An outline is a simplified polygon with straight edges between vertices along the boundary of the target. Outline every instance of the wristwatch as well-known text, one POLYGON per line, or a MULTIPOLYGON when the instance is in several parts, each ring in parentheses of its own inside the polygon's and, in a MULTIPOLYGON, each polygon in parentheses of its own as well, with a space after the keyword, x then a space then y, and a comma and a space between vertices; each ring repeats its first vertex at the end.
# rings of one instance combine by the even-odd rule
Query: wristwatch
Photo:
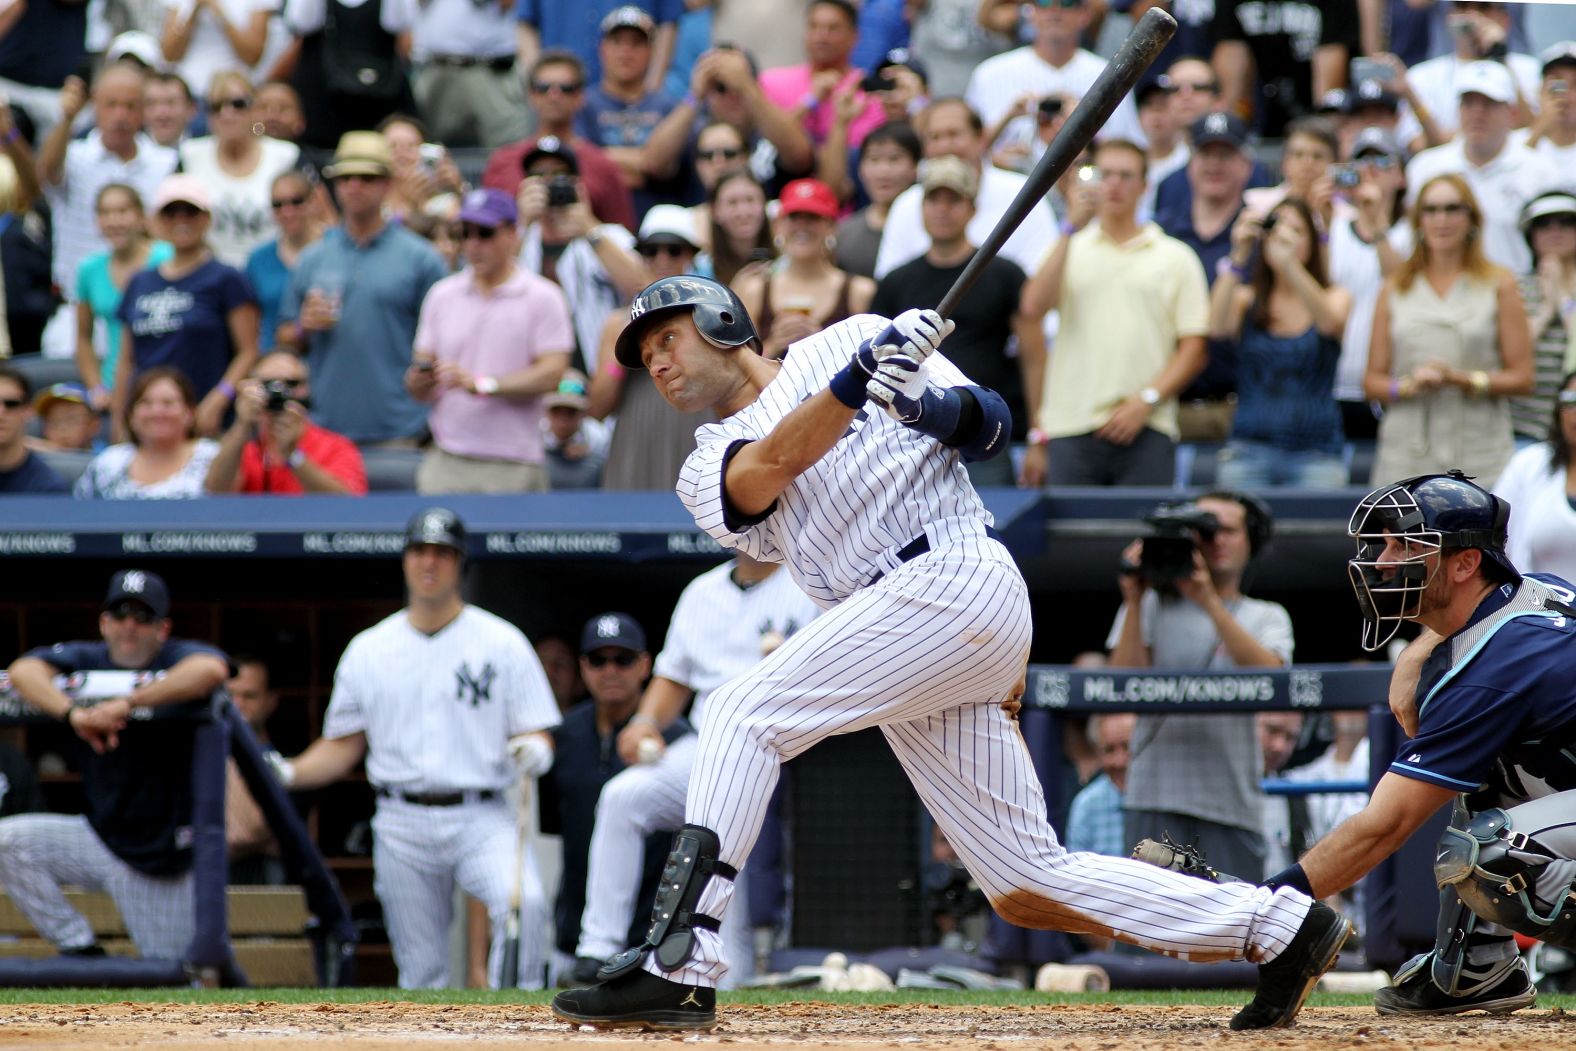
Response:
POLYGON ((499 381, 493 376, 480 376, 475 378, 474 383, 475 392, 482 396, 493 396, 499 389, 499 381))
POLYGON ((1138 392, 1139 399, 1146 405, 1152 407, 1157 406, 1162 399, 1161 395, 1157 388, 1149 386, 1142 389, 1138 392))
POLYGON ((287 459, 289 467, 293 470, 299 469, 306 460, 306 456, 300 448, 296 448, 287 459))

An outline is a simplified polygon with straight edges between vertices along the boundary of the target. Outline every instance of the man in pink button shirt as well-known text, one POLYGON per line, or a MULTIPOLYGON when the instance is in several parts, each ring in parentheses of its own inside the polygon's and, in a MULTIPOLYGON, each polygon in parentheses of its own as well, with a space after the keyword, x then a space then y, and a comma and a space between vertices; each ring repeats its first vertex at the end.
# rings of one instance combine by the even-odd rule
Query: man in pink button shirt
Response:
POLYGON ((406 387, 415 399, 433 403, 428 422, 434 441, 417 472, 417 488, 422 493, 511 492, 547 489, 542 428, 542 395, 556 389, 576 343, 567 305, 559 286, 515 264, 519 248, 515 200, 497 189, 478 189, 465 196, 459 216, 467 268, 434 284, 422 305, 406 387))
MULTIPOLYGON (((804 64, 762 71, 758 80, 767 98, 805 128, 817 148, 824 142, 836 118, 833 92, 855 90, 864 73, 849 63, 857 38, 857 12, 850 0, 813 0, 807 11, 805 51, 809 61, 804 64)), ((848 147, 857 148, 866 134, 885 120, 879 100, 873 95, 865 95, 863 110, 849 127, 848 147)))

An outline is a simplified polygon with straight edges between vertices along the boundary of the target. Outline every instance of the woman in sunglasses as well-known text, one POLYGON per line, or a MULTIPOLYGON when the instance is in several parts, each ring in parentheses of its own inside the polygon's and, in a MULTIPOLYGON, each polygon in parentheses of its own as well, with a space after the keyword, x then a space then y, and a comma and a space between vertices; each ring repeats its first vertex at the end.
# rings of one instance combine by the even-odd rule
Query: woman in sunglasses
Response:
POLYGON ((1576 196, 1563 192, 1549 192, 1534 198, 1524 206, 1518 223, 1532 253, 1533 269, 1519 278, 1519 286, 1530 321, 1533 346, 1534 389, 1532 395, 1510 399, 1512 423, 1518 444, 1543 441, 1549 434, 1549 415, 1566 369, 1567 351, 1576 328, 1576 213, 1576 196))
POLYGON ((724 175, 747 169, 749 156, 747 145, 742 133, 732 125, 721 121, 712 121, 702 127, 696 137, 694 152, 694 172, 707 199, 691 208, 695 229, 702 239, 701 249, 709 248, 712 228, 711 199, 718 184, 724 175))
POLYGON ((182 171, 201 179, 211 196, 213 220, 207 237, 211 250, 220 263, 239 268, 245 266, 252 251, 275 236, 277 229, 270 193, 273 178, 296 165, 300 151, 295 144, 267 137, 254 106, 254 89, 245 76, 232 70, 215 74, 207 91, 208 136, 187 140, 180 145, 182 171))
POLYGON ((121 326, 117 316, 125 287, 135 273, 167 261, 174 252, 169 244, 149 237, 143 201, 136 189, 124 183, 110 183, 100 190, 95 201, 96 225, 110 250, 91 255, 78 266, 76 302, 77 335, 75 361, 84 387, 89 391, 89 405, 97 414, 109 410, 116 369, 121 349, 121 326))
POLYGON ((1356 175, 1356 186, 1338 189, 1340 204, 1329 227, 1328 259, 1331 282, 1349 291, 1353 299, 1336 368, 1334 392, 1341 411, 1346 440, 1370 442, 1377 437, 1378 417, 1363 388, 1374 310, 1386 277, 1397 270, 1412 250, 1412 240, 1404 209, 1405 182, 1404 153, 1392 132, 1373 126, 1364 129, 1353 139, 1351 163, 1342 170, 1356 175))
POLYGON ((1379 430, 1373 479, 1386 481, 1457 468, 1485 483, 1497 478, 1513 452, 1508 396, 1531 393, 1533 380, 1529 325, 1514 275, 1487 260, 1482 251, 1483 214, 1466 180, 1455 173, 1430 178, 1420 189, 1410 217, 1415 246, 1409 258, 1387 280, 1376 307, 1364 387, 1366 396, 1387 405, 1379 430))
POLYGON ((318 213, 311 186, 302 172, 293 168, 274 177, 269 187, 269 204, 279 235, 260 245, 250 253, 245 266, 245 274, 258 300, 260 312, 259 350, 265 352, 274 346, 279 304, 302 252, 322 236, 325 226, 318 213))
POLYGON ((775 240, 782 255, 768 272, 738 276, 732 285, 754 318, 763 338, 763 352, 767 358, 782 358, 790 345, 852 315, 867 311, 876 287, 873 279, 849 274, 835 264, 835 232, 840 206, 831 188, 816 179, 798 179, 785 186, 779 199, 775 240))
POLYGON ((1576 447, 1576 372, 1565 374, 1553 399, 1552 419, 1546 421, 1548 440, 1521 448, 1511 459, 1493 488, 1493 492, 1509 501, 1513 511, 1509 525, 1508 555, 1522 572, 1550 573, 1569 579, 1576 573, 1576 471, 1576 460, 1571 453, 1576 447))
MULTIPOLYGON (((123 395, 136 375, 155 366, 170 365, 184 373, 196 393, 195 424, 197 433, 210 437, 219 430, 240 382, 256 362, 259 318, 256 298, 247 280, 238 270, 215 260, 207 242, 212 208, 205 184, 188 173, 168 176, 159 186, 152 203, 156 232, 171 244, 174 254, 162 264, 136 274, 128 283, 118 314, 124 328, 114 387, 115 418, 119 423, 127 404, 123 395)), ((117 437, 124 440, 126 431, 117 427, 117 437)))
POLYGON ((196 437, 196 400, 191 381, 178 369, 162 366, 144 371, 132 382, 122 424, 128 440, 108 447, 92 459, 74 487, 74 495, 79 498, 102 499, 191 499, 204 495, 206 475, 220 447, 215 440, 196 437))

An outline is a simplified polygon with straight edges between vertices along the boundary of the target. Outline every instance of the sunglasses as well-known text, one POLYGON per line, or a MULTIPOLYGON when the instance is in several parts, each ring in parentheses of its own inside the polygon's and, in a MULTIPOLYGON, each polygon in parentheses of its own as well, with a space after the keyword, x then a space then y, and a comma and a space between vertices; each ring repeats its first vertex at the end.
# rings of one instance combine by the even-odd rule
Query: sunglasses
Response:
POLYGON ((1421 206, 1420 213, 1424 216, 1447 216, 1464 214, 1469 210, 1464 203, 1457 202, 1452 203, 1421 206))
POLYGON ((278 198, 271 201, 272 208, 276 210, 282 209, 288 206, 293 206, 298 207, 304 205, 308 199, 306 196, 294 196, 296 197, 278 198))
POLYGON ((207 107, 209 114, 217 114, 228 108, 238 111, 244 111, 250 109, 254 104, 253 99, 242 97, 234 97, 226 99, 208 100, 207 107))
POLYGON ((1531 223, 1532 229, 1543 229, 1553 227, 1558 227, 1564 229, 1576 229, 1576 215, 1562 214, 1543 216, 1536 219, 1531 223))
POLYGON ((463 223, 461 230, 461 239, 467 239, 474 238, 485 241, 492 240, 499 231, 495 228, 463 223))
POLYGON ((588 654, 583 658, 591 667, 600 669, 610 663, 620 668, 628 668, 634 665, 638 659, 637 653, 621 652, 613 655, 609 655, 598 653, 588 654))
POLYGON ((1084 0, 1034 0, 1037 7, 1044 8, 1049 8, 1074 9, 1084 7, 1084 0))
POLYGON ((166 217, 193 217, 203 214, 203 210, 191 203, 182 201, 176 201, 168 204, 161 208, 159 214, 166 217))
POLYGON ((14 411, 21 409, 28 404, 26 400, 14 398, 4 398, 0 400, 0 406, 7 410, 14 411))
POLYGON ((1393 156, 1382 154, 1370 154, 1355 158, 1354 164, 1379 170, 1387 170, 1397 167, 1397 159, 1393 156))
POLYGON ((375 183, 387 181, 388 176, 356 173, 348 173, 335 177, 334 181, 340 183, 349 183, 353 182, 364 183, 375 183))
POLYGON ((529 89, 535 94, 555 94, 567 96, 578 94, 582 89, 583 85, 576 83, 532 82, 529 89))
POLYGON ((734 148, 717 148, 705 150, 696 150, 696 159, 709 162, 721 160, 730 161, 738 159, 744 152, 740 149, 734 148))
POLYGON ((637 251, 643 258, 650 259, 660 256, 675 259, 681 258, 690 250, 684 245, 666 244, 646 244, 637 246, 637 251))
POLYGON ((1220 90, 1220 85, 1218 81, 1195 83, 1183 81, 1174 81, 1174 87, 1177 92, 1218 94, 1220 90))
POLYGON ((153 611, 137 603, 123 602, 106 611, 108 616, 113 620, 118 621, 129 619, 140 625, 148 625, 153 623, 156 619, 153 611))

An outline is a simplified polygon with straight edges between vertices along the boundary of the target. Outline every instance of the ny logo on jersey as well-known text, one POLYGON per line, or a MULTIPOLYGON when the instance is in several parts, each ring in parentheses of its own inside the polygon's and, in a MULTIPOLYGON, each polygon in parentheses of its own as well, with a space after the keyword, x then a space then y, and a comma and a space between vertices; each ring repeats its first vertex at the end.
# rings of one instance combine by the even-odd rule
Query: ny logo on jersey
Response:
POLYGON ((471 707, 476 708, 483 702, 491 700, 490 691, 496 677, 496 670, 491 662, 484 663, 479 672, 474 674, 470 671, 468 663, 462 662, 461 666, 455 670, 456 686, 455 699, 463 704, 468 702, 471 707))

